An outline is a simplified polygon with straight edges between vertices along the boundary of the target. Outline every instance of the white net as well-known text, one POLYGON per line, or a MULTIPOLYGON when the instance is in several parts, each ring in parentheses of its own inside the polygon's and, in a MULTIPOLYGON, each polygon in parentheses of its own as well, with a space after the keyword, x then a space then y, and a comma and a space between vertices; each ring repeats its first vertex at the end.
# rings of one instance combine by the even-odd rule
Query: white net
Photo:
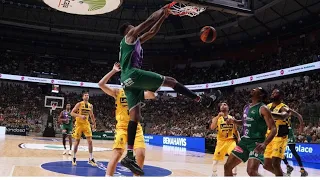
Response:
POLYGON ((186 4, 177 2, 173 2, 169 4, 170 13, 173 15, 182 16, 186 16, 193 17, 198 15, 206 10, 206 8, 193 6, 186 4))

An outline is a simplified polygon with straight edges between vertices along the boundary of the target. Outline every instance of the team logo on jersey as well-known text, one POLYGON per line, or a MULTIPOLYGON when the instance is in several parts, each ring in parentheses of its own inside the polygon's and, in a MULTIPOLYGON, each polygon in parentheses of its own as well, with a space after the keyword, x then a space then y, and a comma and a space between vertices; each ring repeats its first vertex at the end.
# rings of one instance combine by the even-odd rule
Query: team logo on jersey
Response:
POLYGON ((239 153, 243 153, 243 149, 241 147, 237 146, 236 146, 234 150, 234 151, 239 153))

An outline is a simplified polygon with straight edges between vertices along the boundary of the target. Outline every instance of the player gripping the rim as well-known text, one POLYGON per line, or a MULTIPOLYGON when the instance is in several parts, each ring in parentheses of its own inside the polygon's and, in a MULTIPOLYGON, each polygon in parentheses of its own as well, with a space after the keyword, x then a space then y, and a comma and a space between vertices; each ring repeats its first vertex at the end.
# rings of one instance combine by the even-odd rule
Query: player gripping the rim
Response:
POLYGON ((146 21, 145 21, 137 26, 134 26, 128 23, 123 24, 119 29, 120 33, 124 37, 120 43, 120 48, 119 57, 121 69, 121 82, 125 92, 127 99, 129 111, 130 119, 128 126, 128 141, 127 154, 125 158, 121 160, 121 164, 131 170, 135 174, 142 175, 144 174, 143 170, 139 167, 134 158, 133 151, 137 128, 138 124, 141 119, 140 105, 144 98, 144 92, 147 91, 155 92, 162 86, 169 87, 173 89, 177 92, 184 95, 209 108, 220 99, 221 95, 220 91, 211 94, 210 96, 204 95, 200 97, 173 78, 164 76, 153 72, 142 70, 143 50, 141 45, 156 35, 165 19, 169 16, 170 12, 167 5, 153 13, 146 21), (140 34, 146 31, 148 29, 150 30, 140 36, 140 34))

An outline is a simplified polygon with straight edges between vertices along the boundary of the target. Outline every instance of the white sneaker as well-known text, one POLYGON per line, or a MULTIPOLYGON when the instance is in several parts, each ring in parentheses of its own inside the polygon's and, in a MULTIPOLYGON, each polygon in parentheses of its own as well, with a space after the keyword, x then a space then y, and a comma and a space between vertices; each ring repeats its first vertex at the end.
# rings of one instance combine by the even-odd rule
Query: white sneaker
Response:
POLYGON ((63 155, 66 155, 67 154, 67 150, 64 150, 63 153, 63 155))
POLYGON ((69 150, 69 151, 68 155, 72 155, 72 150, 69 150))
POLYGON ((218 176, 217 172, 213 172, 211 176, 212 177, 217 177, 218 176))

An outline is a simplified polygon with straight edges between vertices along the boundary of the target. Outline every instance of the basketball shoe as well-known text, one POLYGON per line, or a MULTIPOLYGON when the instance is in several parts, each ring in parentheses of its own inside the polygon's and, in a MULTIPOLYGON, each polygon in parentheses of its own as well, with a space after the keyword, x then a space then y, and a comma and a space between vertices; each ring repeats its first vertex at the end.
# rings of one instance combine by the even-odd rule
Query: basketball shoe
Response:
POLYGON ((121 165, 127 168, 134 174, 140 175, 140 176, 144 175, 144 171, 140 168, 135 159, 135 157, 130 157, 127 155, 126 157, 121 160, 121 165))
POLYGON ((77 166, 76 159, 77 158, 73 158, 72 163, 73 166, 77 166))
POLYGON ((97 165, 94 159, 89 159, 88 164, 89 164, 94 167, 98 166, 97 165))

